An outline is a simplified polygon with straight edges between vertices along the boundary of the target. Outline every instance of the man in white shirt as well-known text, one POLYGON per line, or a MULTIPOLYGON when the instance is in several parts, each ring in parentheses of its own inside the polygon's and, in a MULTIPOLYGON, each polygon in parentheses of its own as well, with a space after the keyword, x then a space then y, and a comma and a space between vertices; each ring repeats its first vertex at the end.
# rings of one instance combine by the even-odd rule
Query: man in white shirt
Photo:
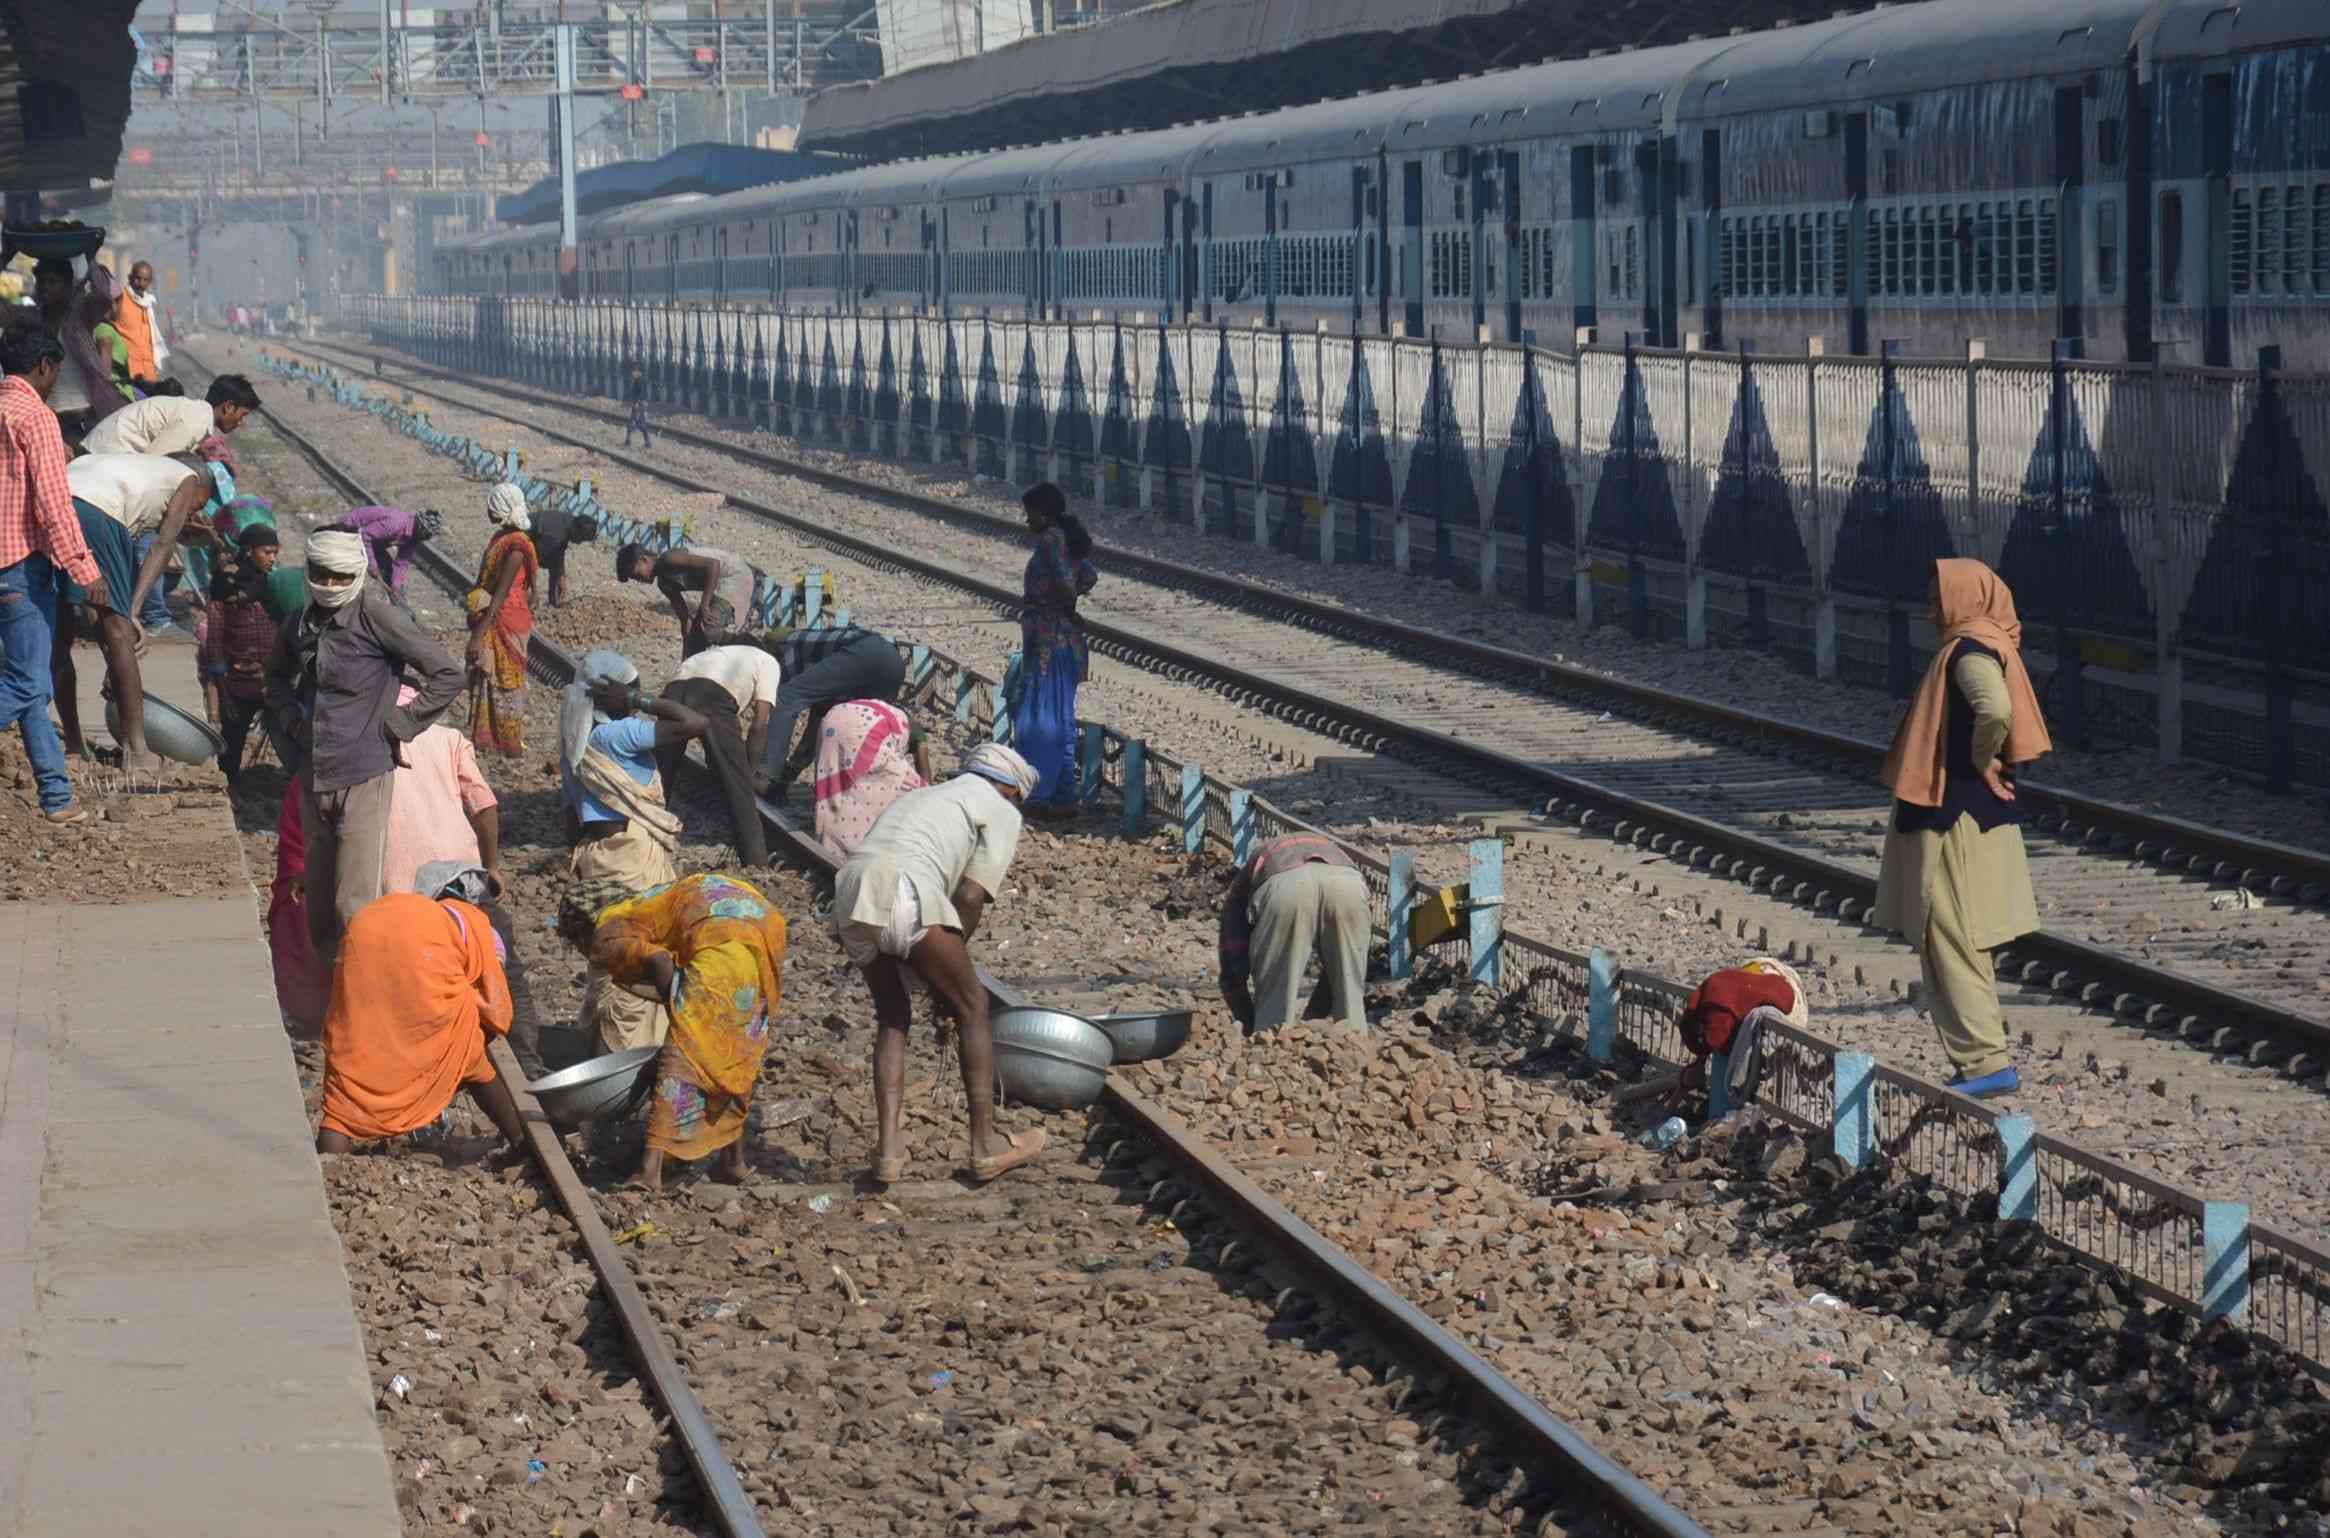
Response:
POLYGON ((230 374, 214 377, 203 402, 181 397, 155 396, 123 406, 90 430, 81 445, 88 454, 171 455, 194 452, 206 437, 235 433, 259 406, 259 398, 245 376, 230 374))
MULTIPOLYGON (((686 659, 661 696, 705 715, 709 728, 703 737, 707 757, 728 802, 738 854, 747 866, 764 865, 769 857, 754 790, 754 769, 765 749, 768 725, 780 680, 780 668, 775 658, 755 645, 730 645, 707 648, 686 659)), ((685 744, 676 742, 656 750, 666 790, 674 784, 685 744)))
POLYGON ((160 761, 145 744, 142 680, 137 658, 145 645, 144 632, 133 617, 181 539, 207 542, 211 531, 198 515, 212 485, 208 473, 182 460, 141 455, 85 455, 68 463, 67 476, 83 537, 104 576, 108 604, 91 603, 88 589, 70 584, 60 605, 52 662, 58 712, 68 753, 86 753, 79 720, 72 648, 82 622, 94 629, 105 656, 112 694, 122 717, 125 768, 158 769, 160 761), (151 534, 154 540, 141 560, 136 554, 138 536, 151 534))
POLYGON ((832 925, 848 956, 862 970, 878 1015, 874 1070, 879 1143, 873 1174, 884 1185, 901 1179, 908 1159, 901 1124, 912 989, 924 986, 961 1027, 960 1056, 968 1108, 972 1175, 982 1184, 1026 1162, 1045 1145, 1042 1131, 1007 1138, 993 1125, 994 1055, 987 996, 966 947, 1009 870, 1023 827, 1020 807, 1039 782, 1034 767, 1012 749, 989 743, 968 754, 963 773, 945 783, 908 792, 886 809, 836 877, 832 925))

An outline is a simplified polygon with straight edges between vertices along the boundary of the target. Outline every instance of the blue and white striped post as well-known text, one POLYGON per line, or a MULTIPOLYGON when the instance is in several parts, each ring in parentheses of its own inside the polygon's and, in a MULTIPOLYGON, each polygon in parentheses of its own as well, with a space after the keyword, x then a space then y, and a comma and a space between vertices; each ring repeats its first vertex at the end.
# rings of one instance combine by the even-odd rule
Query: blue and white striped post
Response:
POLYGON ((1998 1215, 2003 1222, 2034 1222, 2038 1220, 2035 1122, 2028 1114, 2001 1115, 1995 1123, 2000 1155, 2000 1169, 1998 1215))
POLYGON ((906 683, 907 692, 918 689, 924 682, 932 666, 930 649, 927 645, 918 643, 912 646, 909 656, 906 683))
POLYGON ((1387 891, 1388 972, 1392 979, 1410 978, 1413 971, 1412 938, 1412 918, 1416 897, 1413 854, 1399 851, 1390 858, 1387 891))
POLYGON ((803 574, 802 583, 803 599, 805 606, 804 628, 813 628, 817 626, 823 607, 823 572, 812 568, 803 574))
POLYGON ((1502 838, 1476 839, 1469 844, 1469 892, 1468 913, 1472 981, 1495 988, 1500 985, 1503 893, 1502 888, 1502 860, 1504 846, 1502 838))
POLYGON ((2249 1210, 2247 1204, 2211 1201, 2203 1203, 2204 1267, 2201 1292, 2201 1311, 2203 1319, 2240 1319, 2245 1315, 2250 1293, 2250 1243, 2249 1210))
POLYGON ((1257 838, 1257 831, 1252 792, 1244 789, 1232 789, 1228 797, 1228 814, 1234 863, 1241 867, 1251 858, 1257 838))
POLYGON ((1838 1052, 1833 1059, 1832 1152, 1847 1168, 1860 1169, 1873 1156, 1875 1147, 1872 1108, 1872 1092, 1875 1064, 1874 1055, 1858 1052, 1838 1052))
POLYGON ((1080 786, 1078 800, 1084 804, 1098 800, 1102 785, 1105 760, 1105 730, 1099 723, 1085 722, 1081 729, 1080 786))
POLYGON ((1193 763, 1182 766, 1179 816, 1185 852, 1194 855, 1202 849, 1206 815, 1206 789, 1203 771, 1199 765, 1193 763))
POLYGON ((1729 1055, 1727 1051, 1711 1053, 1708 1066, 1706 1120, 1711 1123, 1729 1114, 1732 1109, 1729 1087, 1729 1055))
POLYGON ((997 744, 1010 744, 1013 732, 1013 713, 1010 706, 1010 683, 1007 676, 1007 681, 992 686, 990 697, 991 720, 989 730, 990 741, 997 744))
POLYGON ((1145 743, 1137 738, 1126 742, 1122 761, 1123 783, 1124 831, 1126 837, 1137 839, 1142 835, 1147 811, 1147 772, 1145 743))
POLYGON ((971 704, 975 687, 972 675, 968 669, 960 669, 956 675, 956 698, 953 717, 957 723, 968 723, 972 717, 971 704))
POLYGON ((1601 947, 1594 947, 1590 954, 1588 971, 1589 997, 1587 1044, 1590 1060, 1606 1064, 1614 1061, 1618 1018, 1618 987, 1617 968, 1613 957, 1601 947))

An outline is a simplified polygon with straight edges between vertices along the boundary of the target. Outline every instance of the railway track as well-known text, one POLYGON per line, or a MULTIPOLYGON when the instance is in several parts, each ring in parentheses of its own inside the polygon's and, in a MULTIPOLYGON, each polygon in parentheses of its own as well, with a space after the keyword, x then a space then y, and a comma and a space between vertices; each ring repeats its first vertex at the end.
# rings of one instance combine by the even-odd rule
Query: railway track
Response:
MULTIPOLYGON (((888 1320, 894 1329, 927 1319, 945 1294, 1056 1276, 1068 1255, 1083 1277, 1142 1329, 1115 1328, 1123 1384, 1172 1382, 1179 1400, 1161 1404, 1151 1424, 1192 1432, 1219 1421, 1225 1402, 1240 1434, 1220 1441, 1232 1461, 1223 1479, 1327 1506, 1320 1475, 1339 1459, 1332 1437, 1391 1422, 1414 1425, 1447 1473, 1417 1489, 1414 1531, 1490 1532, 1555 1513, 1561 1532, 1705 1538, 1705 1532, 1412 1303, 1266 1193, 1245 1170, 1120 1079, 1112 1078, 1100 1106, 1106 1130, 1074 1162, 1047 1161, 1027 1184, 966 1198, 952 1181, 900 1185, 852 1241, 887 1278, 910 1274, 913 1306, 888 1320), (1360 1395, 1343 1358, 1353 1329, 1403 1367, 1360 1395), (1301 1348, 1265 1367, 1268 1394, 1223 1362, 1290 1341, 1301 1348), (1187 1237, 1180 1254, 1158 1242, 1161 1228, 1187 1237), (968 1267, 960 1257, 993 1252, 993 1266, 968 1267), (1209 1389, 1207 1372, 1226 1372, 1229 1380, 1209 1389)), ((702 1276, 677 1259, 643 1264, 653 1295, 634 1276, 555 1133, 523 1094, 531 1153, 567 1209, 644 1376, 665 1407, 712 1516, 731 1538, 758 1538, 755 1499, 786 1506, 783 1436, 764 1464, 743 1471, 730 1459, 658 1320, 677 1322, 673 1298, 702 1276)), ((773 1237, 777 1256, 797 1233, 798 1209, 844 1189, 786 1188, 765 1215, 734 1202, 715 1231, 733 1248, 742 1287, 769 1267, 744 1263, 751 1247, 773 1237)), ((829 879, 836 865, 828 850, 762 801, 773 844, 813 878, 829 879)), ((381 500, 305 436, 271 414, 266 424, 356 503, 381 500)), ((781 1396, 791 1429, 813 1432, 834 1409, 833 1395, 803 1390, 796 1370, 781 1396)), ((872 1346, 858 1285, 837 1266, 839 1335, 872 1346)), ((536 635, 529 671, 560 688, 576 673, 570 654, 536 635)), ((786 1365, 831 1351, 793 1352, 823 1315, 808 1309, 787 1326, 759 1325, 787 1347, 786 1365)), ((468 575, 434 547, 422 547, 419 566, 451 595, 467 590, 468 575)), ((1029 1364, 1023 1344, 985 1365, 1005 1386, 1029 1364)), ((914 1436, 954 1431, 940 1406, 907 1417, 914 1436)), ((1394 1483, 1430 1466, 1422 1451, 1390 1458, 1394 1483)), ((1345 1490, 1344 1523, 1373 1515, 1368 1492, 1345 1490)), ((1061 1339, 1064 1326, 1029 1316, 1018 1328, 1032 1339, 1061 1339)), ((1008 1341, 1003 1320, 989 1315, 972 1334, 1008 1341)), ((1024 1001, 981 974, 998 1006, 1024 1001)), ((497 1046, 499 1068, 523 1082, 507 1051, 497 1046)), ((698 1324, 735 1317, 716 1301, 698 1324)), ((966 1515, 997 1515, 966 1495, 966 1515)))
MULTIPOLYGON (((1542 807, 1544 815, 1716 874, 1809 909, 1855 935, 1874 896, 1878 837, 1890 807, 1873 780, 1882 745, 1368 616, 1154 557, 1113 553, 1106 618, 1087 620, 1096 649, 1135 665, 1208 686, 1298 725, 1542 807), (1238 625, 1206 624, 1204 651, 1186 644, 1192 598, 1239 612, 1238 625), (1396 700, 1397 715, 1351 702, 1363 679, 1367 691, 1396 700), (1498 746, 1476 738, 1485 721, 1494 721, 1498 746)), ((2330 1064, 2330 1024, 2321 1003, 2330 973, 2330 854, 2196 825, 2026 780, 2035 881, 2049 926, 2001 955, 2001 975, 2043 996, 2309 1080, 2330 1064)), ((710 493, 805 540, 1017 611, 1016 583, 899 553, 896 542, 855 536, 451 390, 484 391, 464 375, 393 358, 401 386, 597 454, 684 490, 710 493)), ((1001 540, 1019 538, 1018 526, 975 510, 664 425, 665 436, 776 474, 791 476, 1001 540)), ((619 425, 621 416, 493 382, 492 393, 619 425)), ((312 357, 386 364, 392 355, 336 345, 301 344, 312 357)))

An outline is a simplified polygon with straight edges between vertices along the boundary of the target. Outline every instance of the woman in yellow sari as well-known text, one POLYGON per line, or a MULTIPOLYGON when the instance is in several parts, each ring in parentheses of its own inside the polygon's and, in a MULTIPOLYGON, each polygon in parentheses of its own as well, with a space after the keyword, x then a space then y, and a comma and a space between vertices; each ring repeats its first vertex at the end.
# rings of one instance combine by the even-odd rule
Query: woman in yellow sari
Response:
POLYGON ((693 1161, 726 1151, 713 1177, 735 1183, 748 1174, 743 1136, 780 989, 787 934, 785 919, 757 888, 727 875, 708 872, 635 895, 619 881, 601 878, 571 888, 561 905, 560 932, 619 986, 666 1003, 670 1019, 649 1111, 647 1149, 637 1183, 651 1192, 660 1191, 665 1155, 693 1161))
POLYGON ((466 656, 471 694, 470 736, 476 749, 511 757, 522 755, 527 649, 534 625, 531 603, 538 564, 524 493, 516 484, 505 482, 494 487, 487 500, 487 514, 496 530, 481 559, 477 582, 467 597, 470 633, 466 656))

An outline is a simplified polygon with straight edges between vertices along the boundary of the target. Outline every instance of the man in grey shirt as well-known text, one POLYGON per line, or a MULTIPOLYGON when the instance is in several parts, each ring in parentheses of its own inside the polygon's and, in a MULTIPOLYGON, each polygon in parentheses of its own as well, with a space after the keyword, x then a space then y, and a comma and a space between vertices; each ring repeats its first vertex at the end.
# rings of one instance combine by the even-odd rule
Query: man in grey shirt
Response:
POLYGON ((402 761, 401 746, 429 727, 462 691, 464 670, 385 590, 367 583, 368 552, 359 532, 335 525, 308 537, 307 608, 281 625, 266 670, 266 702, 289 734, 303 742, 307 753, 299 777, 306 856, 305 889, 308 927, 317 955, 329 966, 343 927, 364 904, 381 895, 393 774, 402 761), (407 674, 418 694, 408 708, 395 703, 407 674))

